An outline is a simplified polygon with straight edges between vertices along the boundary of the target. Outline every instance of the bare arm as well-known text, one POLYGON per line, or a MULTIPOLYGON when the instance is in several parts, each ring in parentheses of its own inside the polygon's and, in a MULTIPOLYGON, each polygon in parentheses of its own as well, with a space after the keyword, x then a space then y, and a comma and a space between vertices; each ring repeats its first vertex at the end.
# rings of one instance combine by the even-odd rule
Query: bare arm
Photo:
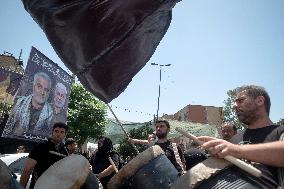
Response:
POLYGON ((261 163, 277 167, 284 167, 284 160, 283 156, 284 152, 284 141, 276 141, 278 142, 273 142, 260 144, 246 145, 241 145, 240 151, 240 155, 242 158, 261 163))
POLYGON ((222 158, 223 158, 227 155, 231 155, 237 158, 241 158, 256 162, 261 163, 272 166, 279 167, 284 167, 284 160, 283 156, 284 152, 284 141, 280 141, 258 144, 253 144, 239 145, 233 144, 224 140, 212 138, 213 137, 199 137, 197 138, 205 142, 202 146, 203 149, 210 149, 210 150, 213 155, 217 155, 222 158))
POLYGON ((97 175, 98 180, 99 179, 107 176, 114 172, 114 169, 112 165, 109 166, 101 172, 98 174, 97 175))
POLYGON ((20 184, 25 188, 28 182, 30 175, 32 172, 34 168, 37 163, 37 161, 33 159, 29 158, 26 161, 23 171, 20 178, 20 184))
POLYGON ((149 141, 147 140, 135 139, 129 138, 128 141, 133 144, 141 144, 148 145, 149 143, 149 141))

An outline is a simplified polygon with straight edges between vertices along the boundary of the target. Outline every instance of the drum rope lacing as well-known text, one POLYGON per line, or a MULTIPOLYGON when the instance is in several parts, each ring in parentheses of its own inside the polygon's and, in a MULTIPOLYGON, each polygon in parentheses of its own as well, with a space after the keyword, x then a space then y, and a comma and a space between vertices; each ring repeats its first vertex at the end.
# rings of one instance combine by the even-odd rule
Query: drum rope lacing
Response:
POLYGON ((174 152, 175 158, 177 162, 182 169, 182 172, 185 173, 186 171, 182 162, 181 161, 180 155, 179 155, 176 143, 172 143, 173 150, 174 152))

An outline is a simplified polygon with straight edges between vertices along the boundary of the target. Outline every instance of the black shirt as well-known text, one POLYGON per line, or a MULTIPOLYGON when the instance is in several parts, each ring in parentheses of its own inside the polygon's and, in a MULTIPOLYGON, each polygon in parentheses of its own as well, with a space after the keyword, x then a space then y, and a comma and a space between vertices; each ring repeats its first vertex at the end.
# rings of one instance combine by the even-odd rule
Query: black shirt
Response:
MULTIPOLYGON (((177 163, 174 152, 172 145, 172 144, 169 140, 163 143, 160 143, 156 142, 155 144, 160 146, 163 150, 165 153, 165 154, 167 157, 175 167, 178 171, 178 172, 182 172, 182 170, 181 166, 177 163)), ((183 163, 185 162, 183 153, 180 147, 177 144, 177 147, 182 164, 183 163)))
MULTIPOLYGON (((93 172, 94 174, 98 174, 104 170, 111 165, 110 161, 109 161, 108 157, 111 157, 113 161, 117 168, 119 165, 119 157, 117 153, 113 151, 109 153, 105 154, 106 153, 100 153, 99 151, 97 152, 96 152, 95 156, 91 162, 90 162, 93 168, 93 172)), ((104 189, 107 188, 107 185, 109 181, 115 173, 114 171, 113 173, 105 177, 102 177, 100 180, 101 183, 104 189)))
MULTIPOLYGON (((233 138, 229 141, 235 144, 254 144, 270 142, 277 141, 279 140, 281 135, 284 131, 284 126, 275 125, 271 125, 266 127, 255 129, 247 129, 244 131, 232 137, 233 138)), ((252 163, 255 167, 259 169, 266 175, 274 180, 278 182, 277 173, 277 167, 270 166, 258 163, 252 162, 252 163)))
POLYGON ((30 186, 30 189, 33 189, 36 181, 42 174, 45 171, 52 165, 56 162, 62 159, 63 157, 58 155, 52 154, 48 151, 53 151, 66 155, 68 155, 66 149, 65 149, 63 144, 60 144, 56 145, 56 144, 49 140, 49 141, 42 143, 36 146, 30 153, 28 157, 32 159, 37 161, 32 174, 32 178, 30 186))

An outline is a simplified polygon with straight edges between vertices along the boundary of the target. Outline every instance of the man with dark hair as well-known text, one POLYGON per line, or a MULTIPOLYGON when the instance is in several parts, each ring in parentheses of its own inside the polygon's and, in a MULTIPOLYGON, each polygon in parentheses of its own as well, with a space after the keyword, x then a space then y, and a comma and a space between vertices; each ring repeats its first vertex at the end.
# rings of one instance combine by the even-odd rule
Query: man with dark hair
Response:
POLYGON ((32 173, 32 178, 30 186, 30 189, 33 189, 36 181, 43 173, 45 171, 52 165, 57 161, 68 155, 67 151, 66 151, 62 142, 66 135, 67 129, 67 125, 63 123, 55 123, 53 127, 52 134, 51 138, 47 141, 36 146, 30 153, 24 167, 20 180, 20 184, 24 187, 26 187, 27 182, 28 182, 30 174, 32 173))
POLYGON ((237 130, 236 126, 232 123, 226 122, 227 123, 223 123, 221 126, 221 130, 223 139, 229 141, 233 136, 237 134, 237 130))
POLYGON ((283 156, 284 152, 284 141, 279 141, 281 134, 284 134, 284 127, 282 126, 273 124, 269 117, 270 105, 270 97, 263 87, 251 85, 247 86, 243 86, 236 89, 236 97, 234 107, 238 120, 247 125, 247 129, 232 137, 231 143, 227 141, 210 137, 198 137, 205 142, 202 146, 203 149, 210 149, 211 153, 222 158, 228 155, 248 160, 256 167, 261 170, 263 174, 277 182, 278 182, 277 173, 277 167, 284 167, 284 160, 283 156))
POLYGON ((70 155, 76 152, 77 148, 77 144, 75 140, 72 138, 67 138, 65 142, 65 146, 69 155, 70 155))
POLYGON ((178 172, 182 173, 184 171, 185 163, 184 156, 182 151, 181 148, 174 143, 170 142, 167 137, 167 136, 170 131, 170 125, 168 121, 164 120, 157 120, 155 123, 156 131, 156 135, 158 139, 158 140, 155 144, 160 146, 163 150, 165 153, 165 154, 178 171, 178 172))
POLYGON ((18 145, 17 151, 16 149, 17 153, 25 153, 26 149, 25 150, 25 146, 21 145, 19 147, 18 145))

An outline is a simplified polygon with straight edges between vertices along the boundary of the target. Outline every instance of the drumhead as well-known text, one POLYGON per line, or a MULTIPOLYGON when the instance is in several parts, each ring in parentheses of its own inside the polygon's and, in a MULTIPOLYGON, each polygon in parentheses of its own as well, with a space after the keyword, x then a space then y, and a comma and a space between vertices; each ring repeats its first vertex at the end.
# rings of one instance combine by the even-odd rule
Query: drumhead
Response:
POLYGON ((251 175, 235 166, 232 166, 222 171, 201 183, 200 185, 193 189, 207 189, 211 188, 218 189, 275 189, 277 188, 276 183, 261 177, 262 178, 258 178, 251 175))
POLYGON ((127 182, 127 180, 133 176, 140 168, 147 164, 152 160, 159 156, 164 154, 164 151, 157 145, 150 147, 141 153, 139 154, 128 163, 120 169, 118 173, 113 176, 108 184, 108 188, 111 189, 116 189, 118 185, 121 185, 127 182))
POLYGON ((212 157, 209 158, 191 168, 187 173, 182 176, 172 185, 171 189, 191 189, 197 186, 204 180, 205 180, 209 179, 212 175, 216 174, 232 164, 223 159, 212 157))
POLYGON ((90 165, 88 161, 84 156, 72 154, 72 155, 66 157, 55 163, 51 166, 40 176, 35 185, 35 189, 67 189, 71 188, 74 189, 78 188, 78 189, 84 184, 86 179, 89 174, 90 170, 90 165))
POLYGON ((184 175, 179 178, 172 186, 171 189, 208 189, 212 188, 217 189, 275 189, 276 187, 275 182, 271 182, 270 180, 263 178, 257 178, 251 175, 228 162, 222 159, 212 157, 198 164, 191 169, 184 175))

